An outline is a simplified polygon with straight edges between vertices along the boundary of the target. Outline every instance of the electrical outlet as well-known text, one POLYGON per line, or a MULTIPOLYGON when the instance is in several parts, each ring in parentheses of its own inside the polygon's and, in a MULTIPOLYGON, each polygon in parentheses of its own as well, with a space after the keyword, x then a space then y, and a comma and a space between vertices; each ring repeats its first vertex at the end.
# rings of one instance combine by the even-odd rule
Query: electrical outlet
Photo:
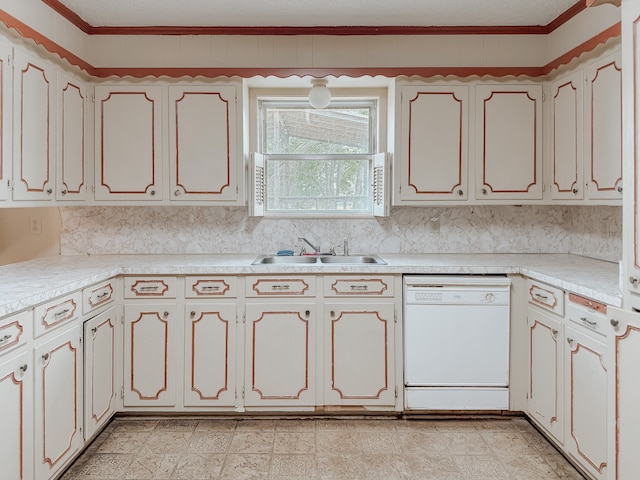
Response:
POLYGON ((29 226, 30 234, 33 235, 42 235, 42 217, 40 216, 30 216, 29 219, 29 226))

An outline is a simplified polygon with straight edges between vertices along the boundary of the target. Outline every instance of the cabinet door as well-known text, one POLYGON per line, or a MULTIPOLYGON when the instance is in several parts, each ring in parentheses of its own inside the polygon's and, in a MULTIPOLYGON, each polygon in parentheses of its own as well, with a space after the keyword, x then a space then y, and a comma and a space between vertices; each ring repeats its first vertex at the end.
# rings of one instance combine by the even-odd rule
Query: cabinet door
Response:
POLYGON ((563 406, 563 351, 562 328, 561 319, 554 317, 535 308, 528 308, 529 345, 529 374, 528 409, 529 413, 535 420, 561 443, 563 442, 564 423, 563 406))
POLYGON ((8 200, 10 196, 10 190, 12 146, 12 98, 13 94, 12 85, 12 72, 10 64, 10 60, 12 49, 9 43, 0 40, 0 201, 8 200))
POLYGON ((86 87, 84 83, 58 71, 57 96, 58 107, 57 112, 57 153, 56 157, 57 177, 56 200, 82 200, 86 198, 87 188, 85 174, 85 151, 86 147, 85 138, 85 110, 87 94, 86 87))
POLYGON ((35 360, 35 478, 50 478, 64 466, 84 444, 82 429, 82 390, 82 347, 81 343, 82 327, 79 325, 34 348, 35 360))
POLYGON ((240 160, 236 150, 236 89, 231 86, 171 86, 169 90, 169 127, 171 200, 197 200, 220 201, 233 204, 238 198, 238 183, 236 166, 240 160))
POLYGON ((409 203, 433 200, 465 200, 467 195, 468 149, 468 86, 406 86, 402 88, 401 169, 400 199, 402 203, 409 203))
POLYGON ((4 359, 0 364, 0 410, 2 414, 2 433, 0 437, 0 465, 2 465, 2 478, 28 480, 33 479, 33 415, 32 410, 33 390, 33 365, 30 360, 30 350, 9 359, 4 359))
POLYGON ((84 348, 85 366, 84 373, 85 381, 84 385, 85 413, 85 438, 89 439, 114 415, 117 409, 118 377, 118 368, 121 364, 118 360, 120 351, 118 347, 120 337, 118 333, 117 310, 114 306, 84 323, 84 348))
POLYGON ((476 158, 477 164, 476 199, 542 199, 541 163, 542 159, 542 85, 479 85, 476 89, 476 158))
POLYGON ((580 330, 567 324, 565 332, 568 346, 565 350, 565 397, 568 426, 565 441, 566 450, 595 478, 602 479, 606 478, 607 470, 608 429, 607 424, 607 373, 605 344, 580 330))
POLYGON ((585 134, 587 142, 586 160, 588 179, 587 190, 587 197, 591 199, 622 199, 622 121, 621 110, 622 106, 621 89, 621 62, 618 54, 603 59, 586 70, 587 85, 586 106, 587 127, 585 134))
POLYGON ((157 305, 153 304, 137 305, 125 305, 124 340, 124 406, 174 406, 176 401, 176 356, 177 312, 175 304, 157 305))
POLYGON ((185 319, 185 343, 184 406, 234 406, 235 402, 236 336, 236 304, 226 303, 212 303, 208 304, 190 304, 186 306, 185 319))
POLYGON ((386 405, 391 406, 395 405, 394 330, 395 310, 393 304, 325 304, 325 328, 325 405, 386 405))
POLYGON ((608 424, 609 454, 611 469, 616 468, 615 476, 609 477, 621 480, 635 478, 640 470, 640 457, 637 452, 640 444, 640 417, 638 413, 638 400, 640 396, 640 342, 640 314, 608 307, 609 323, 615 335, 609 345, 608 359, 613 368, 608 378, 609 406, 608 424))
POLYGON ((52 115, 54 108, 52 104, 54 97, 54 74, 42 60, 30 56, 16 49, 15 54, 14 79, 14 165, 13 169, 14 187, 13 196, 14 200, 51 200, 53 196, 52 141, 54 137, 54 119, 52 115))
POLYGON ((552 126, 551 141, 552 177, 550 181, 551 195, 552 199, 580 199, 584 198, 583 171, 583 91, 582 71, 579 71, 552 83, 550 92, 551 106, 551 122, 552 126))
POLYGON ((301 304, 275 302, 258 304, 250 303, 246 305, 245 336, 246 340, 245 377, 245 406, 315 406, 315 303, 301 304))
POLYGON ((95 86, 95 196, 97 200, 162 200, 162 132, 161 128, 162 108, 161 86, 95 86))

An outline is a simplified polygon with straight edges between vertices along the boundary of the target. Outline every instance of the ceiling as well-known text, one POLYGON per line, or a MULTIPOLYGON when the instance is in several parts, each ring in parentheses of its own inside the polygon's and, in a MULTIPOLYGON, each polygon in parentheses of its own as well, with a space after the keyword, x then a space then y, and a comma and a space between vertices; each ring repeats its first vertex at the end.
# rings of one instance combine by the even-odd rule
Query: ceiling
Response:
POLYGON ((68 9, 92 27, 175 26, 263 27, 268 26, 291 27, 346 26, 473 26, 477 27, 496 26, 544 26, 550 23, 575 4, 577 0, 230 0, 42 0, 47 4, 68 9))

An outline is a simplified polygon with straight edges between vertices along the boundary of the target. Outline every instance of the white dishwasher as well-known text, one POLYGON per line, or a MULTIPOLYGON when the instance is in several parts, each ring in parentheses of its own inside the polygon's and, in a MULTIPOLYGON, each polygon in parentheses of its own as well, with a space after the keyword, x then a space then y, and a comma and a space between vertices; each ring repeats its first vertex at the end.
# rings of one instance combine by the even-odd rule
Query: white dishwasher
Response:
POLYGON ((503 276, 404 276, 404 358, 405 410, 508 410, 509 400, 508 386, 509 368, 510 279, 503 276))

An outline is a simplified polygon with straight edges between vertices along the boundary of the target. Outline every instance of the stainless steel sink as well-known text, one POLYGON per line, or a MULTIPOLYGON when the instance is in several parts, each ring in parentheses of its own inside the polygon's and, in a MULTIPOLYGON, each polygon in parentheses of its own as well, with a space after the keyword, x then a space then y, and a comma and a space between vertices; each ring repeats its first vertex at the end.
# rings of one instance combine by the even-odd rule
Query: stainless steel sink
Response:
POLYGON ((326 264, 342 264, 346 265, 351 264, 374 264, 383 265, 387 263, 378 257, 374 255, 348 255, 346 256, 323 256, 319 257, 321 263, 326 264))
POLYGON ((279 264, 283 265, 326 265, 330 264, 337 265, 354 265, 371 264, 384 265, 387 263, 375 255, 353 255, 343 256, 339 255, 303 256, 288 256, 266 255, 260 255, 251 265, 279 264))
POLYGON ((317 258, 313 256, 288 256, 266 255, 261 255, 252 263, 253 265, 266 264, 317 264, 317 258))

